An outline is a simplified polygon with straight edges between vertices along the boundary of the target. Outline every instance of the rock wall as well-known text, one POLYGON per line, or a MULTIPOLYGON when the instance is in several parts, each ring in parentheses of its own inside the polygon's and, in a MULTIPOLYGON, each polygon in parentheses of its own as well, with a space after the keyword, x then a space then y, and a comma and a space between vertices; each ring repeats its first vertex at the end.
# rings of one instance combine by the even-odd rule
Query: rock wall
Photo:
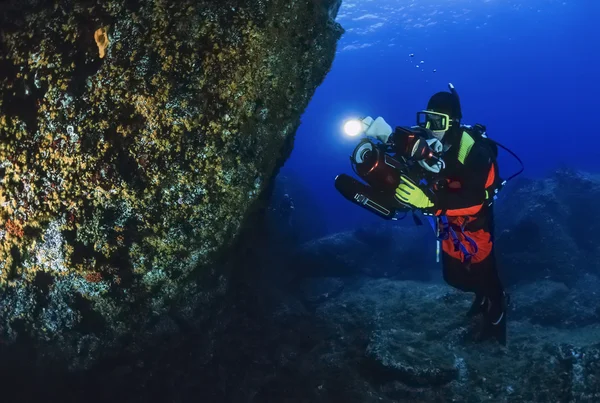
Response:
POLYGON ((542 279, 549 279, 574 285, 584 272, 600 273, 600 248, 596 229, 600 223, 600 213, 595 206, 596 196, 600 196, 600 177, 596 174, 581 172, 569 169, 560 169, 541 179, 520 179, 508 185, 496 204, 496 232, 498 259, 501 274, 508 285, 542 279))
POLYGON ((212 314, 215 302, 228 283, 227 273, 219 270, 220 258, 228 253, 246 218, 261 204, 260 197, 283 160, 289 155, 301 113, 330 68, 342 29, 333 21, 340 5, 338 0, 227 0, 221 1, 109 0, 65 1, 19 0, 3 2, 0 8, 0 287, 0 336, 3 347, 25 343, 28 350, 39 348, 34 360, 61 362, 72 368, 84 368, 116 347, 137 351, 144 342, 192 321, 200 322, 212 314))

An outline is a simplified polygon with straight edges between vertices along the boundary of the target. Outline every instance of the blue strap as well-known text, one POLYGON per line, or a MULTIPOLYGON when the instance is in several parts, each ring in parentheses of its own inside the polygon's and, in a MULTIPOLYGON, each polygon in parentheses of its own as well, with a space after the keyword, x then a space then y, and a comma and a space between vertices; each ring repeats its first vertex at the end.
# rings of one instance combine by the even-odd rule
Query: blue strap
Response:
POLYGON ((460 231, 464 238, 471 246, 474 252, 470 253, 464 244, 460 240, 454 228, 450 227, 447 216, 440 216, 441 225, 441 230, 438 238, 442 240, 446 240, 451 236, 455 251, 461 251, 464 256, 464 261, 468 263, 471 260, 472 256, 478 252, 478 246, 475 241, 464 233, 464 228, 465 224, 459 227, 460 231))
POLYGON ((478 251, 478 246, 476 242, 471 238, 465 234, 463 233, 465 240, 469 242, 471 246, 474 251, 473 255, 474 253, 475 255, 478 251))
POLYGON ((461 232, 466 241, 469 242, 473 250, 474 250, 473 255, 477 253, 478 251, 478 246, 474 240, 470 237, 465 234, 464 229, 466 225, 466 222, 460 227, 461 231, 461 232))

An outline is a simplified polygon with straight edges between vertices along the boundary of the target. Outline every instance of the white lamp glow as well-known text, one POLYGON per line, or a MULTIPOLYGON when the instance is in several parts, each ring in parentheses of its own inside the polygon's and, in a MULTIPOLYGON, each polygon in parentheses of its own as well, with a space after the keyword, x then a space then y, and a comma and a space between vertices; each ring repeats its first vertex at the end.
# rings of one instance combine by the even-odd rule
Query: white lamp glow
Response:
POLYGON ((346 122, 343 129, 345 134, 351 137, 354 137, 360 134, 363 130, 363 124, 360 120, 356 119, 351 119, 346 122))

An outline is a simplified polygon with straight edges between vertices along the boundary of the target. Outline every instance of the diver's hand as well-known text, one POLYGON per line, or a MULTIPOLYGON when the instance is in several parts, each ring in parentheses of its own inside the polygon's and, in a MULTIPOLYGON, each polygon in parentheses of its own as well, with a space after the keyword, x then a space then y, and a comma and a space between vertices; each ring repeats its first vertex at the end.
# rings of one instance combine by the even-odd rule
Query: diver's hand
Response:
POLYGON ((378 117, 374 120, 369 116, 362 120, 365 135, 379 140, 384 143, 387 143, 389 137, 393 131, 391 127, 382 117, 378 117))
POLYGON ((395 195, 396 199, 401 203, 419 209, 427 209, 435 206, 434 204, 421 188, 409 178, 405 175, 401 175, 401 180, 396 190, 395 195))

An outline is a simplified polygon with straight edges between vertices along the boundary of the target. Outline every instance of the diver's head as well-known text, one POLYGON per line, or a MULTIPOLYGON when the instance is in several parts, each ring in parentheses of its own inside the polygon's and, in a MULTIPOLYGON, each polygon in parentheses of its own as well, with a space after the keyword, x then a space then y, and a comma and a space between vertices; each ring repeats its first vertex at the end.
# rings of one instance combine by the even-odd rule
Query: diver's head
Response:
POLYGON ((417 113, 417 124, 421 127, 425 128, 431 131, 432 135, 439 140, 446 143, 450 141, 451 134, 459 131, 460 125, 460 120, 462 116, 459 98, 451 83, 450 88, 453 92, 439 92, 435 94, 430 98, 427 106, 427 110, 423 111, 417 113))

